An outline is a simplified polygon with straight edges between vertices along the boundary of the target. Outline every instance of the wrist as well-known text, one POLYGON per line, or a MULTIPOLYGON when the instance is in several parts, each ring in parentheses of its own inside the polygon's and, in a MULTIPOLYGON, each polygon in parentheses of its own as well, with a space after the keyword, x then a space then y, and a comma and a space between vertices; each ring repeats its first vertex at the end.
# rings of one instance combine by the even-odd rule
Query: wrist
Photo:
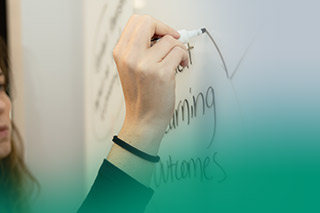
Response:
MULTIPOLYGON (((138 181, 147 186, 149 186, 154 169, 155 163, 146 160, 128 151, 116 144, 113 144, 107 158, 110 162, 129 175, 138 181)), ((135 125, 132 123, 125 122, 123 126, 118 135, 118 139, 119 138, 134 147, 150 155, 157 156, 160 145, 161 140, 164 134, 165 133, 161 134, 158 127, 149 125, 150 126, 142 125, 141 123, 135 125)))
POLYGON ((161 141, 163 137, 165 129, 158 127, 160 126, 154 125, 145 125, 141 123, 140 124, 136 124, 125 122, 123 126, 118 135, 119 138, 125 141, 132 146, 147 153, 151 155, 157 155, 159 150, 161 141))

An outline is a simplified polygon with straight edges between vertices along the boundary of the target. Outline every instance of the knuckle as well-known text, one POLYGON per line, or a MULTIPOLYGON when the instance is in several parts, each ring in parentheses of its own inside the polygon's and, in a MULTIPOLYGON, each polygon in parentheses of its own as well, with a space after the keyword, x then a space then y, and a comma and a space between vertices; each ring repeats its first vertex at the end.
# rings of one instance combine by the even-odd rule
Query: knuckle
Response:
POLYGON ((153 78, 153 72, 149 72, 149 69, 146 63, 142 62, 140 62, 135 71, 136 76, 139 82, 141 83, 147 80, 149 80, 153 78))
POLYGON ((187 49, 185 45, 178 40, 173 37, 170 35, 166 35, 160 40, 164 40, 163 42, 172 47, 172 49, 177 48, 181 49, 183 51, 187 52, 187 49))
POLYGON ((139 19, 141 16, 137 14, 134 14, 130 17, 129 22, 139 19))
POLYGON ((180 42, 180 46, 186 53, 188 51, 187 46, 186 48, 186 44, 185 46, 182 42, 180 42))
POLYGON ((127 52, 123 55, 122 60, 122 62, 125 67, 129 70, 135 70, 137 66, 136 64, 136 60, 135 57, 131 56, 133 55, 129 53, 131 52, 127 52))
POLYGON ((112 55, 113 53, 113 57, 115 61, 118 61, 119 57, 119 49, 117 45, 113 50, 112 55))
POLYGON ((142 61, 142 62, 139 63, 137 67, 136 72, 141 75, 145 75, 147 73, 148 67, 146 63, 142 61))
POLYGON ((162 38, 164 41, 165 42, 172 46, 176 45, 176 41, 173 37, 169 35, 166 35, 162 38))
POLYGON ((175 46, 173 49, 174 53, 177 54, 181 55, 187 52, 179 46, 175 46))
POLYGON ((135 68, 135 60, 132 56, 132 54, 128 50, 120 52, 116 47, 113 51, 113 56, 116 63, 118 65, 127 70, 131 70, 135 68))
POLYGON ((147 14, 143 15, 142 14, 141 19, 145 21, 149 21, 153 19, 152 18, 150 15, 145 15, 147 14))
POLYGON ((151 16, 147 15, 142 15, 140 19, 140 24, 141 22, 142 26, 149 27, 151 26, 153 22, 153 18, 151 16))

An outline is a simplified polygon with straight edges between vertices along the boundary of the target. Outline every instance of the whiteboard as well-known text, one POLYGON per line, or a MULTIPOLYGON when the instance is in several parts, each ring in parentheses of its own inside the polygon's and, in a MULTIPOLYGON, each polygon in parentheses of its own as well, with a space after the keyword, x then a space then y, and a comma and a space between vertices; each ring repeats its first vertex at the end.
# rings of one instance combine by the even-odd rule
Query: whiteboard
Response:
MULTIPOLYGON (((128 7, 127 14, 120 13, 124 23, 132 12, 151 15, 176 29, 195 29, 205 27, 213 37, 221 53, 206 34, 191 40, 187 46, 191 62, 188 68, 176 72, 176 102, 175 111, 162 142, 159 154, 162 159, 156 168, 152 183, 155 193, 147 208, 147 212, 221 212, 241 210, 248 212, 262 212, 261 205, 266 212, 274 208, 283 209, 288 205, 301 205, 302 195, 307 191, 296 191, 297 179, 289 179, 296 170, 292 162, 298 161, 296 157, 300 150, 307 150, 311 153, 319 146, 309 142, 307 147, 295 139, 303 128, 302 123, 292 121, 292 117, 299 115, 293 109, 302 109, 295 102, 295 98, 291 93, 312 94, 319 98, 318 90, 296 87, 296 83, 310 74, 311 68, 302 73, 298 71, 311 61, 312 66, 320 68, 315 56, 319 54, 319 42, 315 42, 320 30, 315 29, 308 36, 303 32, 310 31, 307 24, 317 19, 315 8, 320 5, 310 0, 307 8, 303 2, 248 0, 203 0, 173 1, 137 0, 135 1, 124 1, 128 7), (296 40, 300 39, 314 47, 311 51, 296 40), (297 32, 296 23, 303 30, 297 32), (267 199, 272 205, 264 206, 267 199), (292 44, 296 44, 296 48, 292 48, 292 44)), ((111 138, 121 126, 124 114, 124 105, 121 88, 118 80, 113 80, 116 85, 112 90, 105 88, 104 92, 109 94, 108 99, 114 101, 117 105, 106 108, 106 122, 94 122, 96 115, 92 113, 95 99, 88 99, 87 111, 92 111, 86 115, 88 125, 87 152, 87 167, 90 171, 89 180, 93 179, 95 173, 91 166, 105 155, 105 149, 111 146, 111 138), (100 128, 108 131, 99 131, 100 128)), ((87 19, 87 70, 91 70, 95 63, 92 58, 93 39, 95 35, 90 27, 99 24, 98 17, 103 7, 101 5, 88 9, 92 14, 87 19)), ((88 71, 87 80, 91 79, 86 91, 94 89, 96 94, 100 92, 94 84, 99 85, 101 77, 94 78, 88 71)), ((303 162, 316 164, 311 154, 303 162)), ((88 6, 96 3, 87 1, 88 6)), ((316 116, 310 112, 310 119, 316 116)), ((113 5, 112 1, 103 1, 113 5)), ((86 96, 90 98, 91 91, 86 96)))
POLYGON ((156 169, 153 180, 153 186, 155 194, 148 208, 150 212, 161 212, 175 210, 194 212, 201 210, 215 210, 217 206, 212 204, 218 194, 211 192, 227 183, 230 167, 233 161, 239 159, 240 143, 242 137, 241 120, 241 108, 234 82, 241 73, 241 69, 247 54, 261 28, 260 27, 263 22, 263 17, 255 18, 263 6, 254 1, 186 1, 162 2, 160 6, 154 1, 144 1, 142 5, 135 11, 142 14, 149 14, 172 26, 176 29, 185 29, 190 30, 205 27, 212 36, 217 46, 211 41, 207 35, 203 35, 190 41, 188 47, 191 63, 187 69, 177 72, 176 79, 176 105, 174 114, 162 143, 160 151, 161 160, 156 169), (230 12, 237 19, 230 19, 230 12), (227 13, 230 7, 234 8, 227 13))

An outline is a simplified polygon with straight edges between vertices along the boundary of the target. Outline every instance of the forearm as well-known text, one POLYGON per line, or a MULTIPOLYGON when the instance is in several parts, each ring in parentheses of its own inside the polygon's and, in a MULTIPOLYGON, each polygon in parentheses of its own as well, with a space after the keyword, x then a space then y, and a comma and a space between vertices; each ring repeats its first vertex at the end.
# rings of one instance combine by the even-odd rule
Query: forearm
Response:
MULTIPOLYGON (((150 162, 135 155, 124 149, 116 144, 113 145, 110 152, 107 158, 110 162, 129 175, 144 185, 149 186, 150 182, 156 163, 150 162)), ((124 126, 121 130, 118 137, 128 143, 132 146, 146 153, 156 156, 158 153, 160 143, 164 133, 164 129, 159 127, 145 126, 141 125, 126 125, 126 122, 124 126)))

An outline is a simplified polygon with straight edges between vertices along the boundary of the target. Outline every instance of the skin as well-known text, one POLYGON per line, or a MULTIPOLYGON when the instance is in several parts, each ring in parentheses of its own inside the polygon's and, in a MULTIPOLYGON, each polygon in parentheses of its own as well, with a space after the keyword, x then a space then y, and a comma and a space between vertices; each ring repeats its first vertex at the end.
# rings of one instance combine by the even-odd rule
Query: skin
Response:
POLYGON ((0 160, 3 159, 8 156, 11 152, 11 132, 12 130, 10 116, 11 107, 11 103, 10 99, 5 91, 5 78, 0 69, 0 160), (6 130, 2 129, 6 128, 6 130))
MULTIPOLYGON (((157 155, 166 128, 173 114, 175 102, 175 70, 178 65, 185 67, 189 62, 187 50, 183 43, 177 40, 180 36, 178 32, 165 24, 149 16, 133 15, 128 22, 113 53, 122 85, 126 106, 126 114, 124 123, 118 137, 135 147, 143 151, 152 155, 157 155), (163 38, 151 47, 151 39, 156 36, 163 38)), ((112 163, 125 172, 143 184, 148 186, 150 183, 155 164, 142 159, 132 154, 113 143, 112 148, 107 158, 112 163)))

